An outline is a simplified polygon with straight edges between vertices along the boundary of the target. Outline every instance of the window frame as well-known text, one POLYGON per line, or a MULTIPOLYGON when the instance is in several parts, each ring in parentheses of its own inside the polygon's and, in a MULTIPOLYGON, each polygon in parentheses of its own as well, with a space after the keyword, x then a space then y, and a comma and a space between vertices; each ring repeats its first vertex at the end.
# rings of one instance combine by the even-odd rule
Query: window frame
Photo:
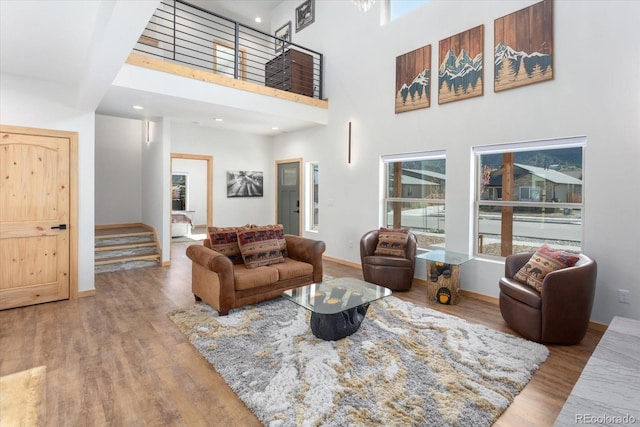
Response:
MULTIPOLYGON (((389 203, 420 203, 436 205, 443 205, 444 212, 446 212, 446 184, 447 180, 446 173, 446 151, 442 150, 429 151, 390 155, 382 155, 380 158, 380 180, 381 201, 380 218, 379 222, 381 227, 392 227, 393 224, 387 226, 387 207, 389 203), (445 171, 444 175, 445 189, 443 193, 444 198, 422 198, 390 197, 389 193, 388 183, 390 182, 388 174, 389 164, 401 162, 432 160, 441 160, 445 160, 445 171)), ((446 219, 444 219, 443 242, 418 248, 427 250, 434 249, 444 249, 446 241, 446 219)))
POLYGON ((307 184, 306 199, 306 210, 305 227, 307 232, 319 232, 319 215, 320 211, 319 196, 319 161, 312 161, 306 163, 306 180, 307 184), (316 202, 317 204, 317 214, 316 211, 316 202), (317 197, 317 203, 316 200, 316 195, 317 197))
MULTIPOLYGON (((473 256, 480 258, 504 260, 506 256, 498 256, 479 252, 480 241, 479 224, 481 206, 500 208, 506 207, 519 208, 566 209, 577 209, 581 211, 580 236, 580 252, 583 249, 586 217, 585 213, 586 153, 587 140, 586 136, 571 137, 508 143, 473 147, 474 180, 473 195, 473 256), (580 202, 564 202, 528 201, 514 200, 510 201, 498 200, 481 200, 480 185, 482 178, 481 155, 526 152, 540 150, 566 149, 567 148, 582 148, 582 172, 581 197, 580 202)), ((493 191, 502 193, 502 187, 493 189, 493 191)), ((514 194, 521 188, 514 185, 514 194)), ((554 243, 546 243, 552 247, 554 243)), ((540 245, 545 244, 541 241, 540 245)))

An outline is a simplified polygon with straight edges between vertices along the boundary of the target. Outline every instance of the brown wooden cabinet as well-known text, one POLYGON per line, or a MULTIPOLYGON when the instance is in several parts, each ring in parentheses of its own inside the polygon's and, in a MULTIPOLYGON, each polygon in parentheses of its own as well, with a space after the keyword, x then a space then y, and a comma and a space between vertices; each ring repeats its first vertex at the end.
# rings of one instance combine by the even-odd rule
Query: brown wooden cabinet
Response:
POLYGON ((271 87, 307 96, 313 96, 314 92, 313 56, 293 49, 288 49, 283 53, 266 63, 265 70, 265 85, 271 87))

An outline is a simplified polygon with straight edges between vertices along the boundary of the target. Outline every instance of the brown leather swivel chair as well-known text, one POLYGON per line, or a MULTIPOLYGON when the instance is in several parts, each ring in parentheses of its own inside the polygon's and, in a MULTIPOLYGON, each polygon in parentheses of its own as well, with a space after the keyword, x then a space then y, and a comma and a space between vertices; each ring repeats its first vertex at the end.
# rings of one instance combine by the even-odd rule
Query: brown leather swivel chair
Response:
POLYGON ((502 317, 511 328, 529 340, 553 344, 577 344, 585 336, 590 319, 596 286, 597 266, 596 261, 581 253, 575 266, 553 271, 545 276, 540 293, 527 285, 513 279, 516 274, 527 262, 535 252, 508 255, 505 261, 505 276, 499 282, 500 292, 499 301, 502 317))
POLYGON ((378 243, 379 230, 373 230, 368 232, 361 238, 360 247, 361 264, 365 281, 389 288, 395 291, 408 291, 411 287, 414 276, 415 262, 417 243, 415 235, 409 232, 406 250, 406 257, 399 257, 375 255, 376 248, 378 243))

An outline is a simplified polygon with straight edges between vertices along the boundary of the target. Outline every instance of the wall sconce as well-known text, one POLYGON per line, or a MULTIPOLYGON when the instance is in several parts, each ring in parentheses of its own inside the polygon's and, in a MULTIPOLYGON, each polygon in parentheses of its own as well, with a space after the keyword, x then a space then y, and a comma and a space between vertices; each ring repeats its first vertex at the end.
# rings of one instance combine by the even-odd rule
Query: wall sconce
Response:
POLYGON ((352 132, 352 123, 351 120, 348 124, 348 164, 351 164, 351 156, 352 142, 351 138, 352 132))
POLYGON ((146 122, 146 143, 149 144, 150 142, 150 123, 148 119, 146 122))

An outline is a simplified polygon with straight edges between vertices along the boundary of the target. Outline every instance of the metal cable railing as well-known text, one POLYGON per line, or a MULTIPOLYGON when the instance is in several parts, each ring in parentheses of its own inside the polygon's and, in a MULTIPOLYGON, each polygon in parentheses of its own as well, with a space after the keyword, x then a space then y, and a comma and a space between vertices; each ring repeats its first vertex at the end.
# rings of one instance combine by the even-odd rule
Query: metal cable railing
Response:
POLYGON ((322 79, 323 55, 286 40, 246 26, 180 0, 162 0, 135 47, 134 52, 144 54, 233 78, 320 99, 323 98, 322 79))

